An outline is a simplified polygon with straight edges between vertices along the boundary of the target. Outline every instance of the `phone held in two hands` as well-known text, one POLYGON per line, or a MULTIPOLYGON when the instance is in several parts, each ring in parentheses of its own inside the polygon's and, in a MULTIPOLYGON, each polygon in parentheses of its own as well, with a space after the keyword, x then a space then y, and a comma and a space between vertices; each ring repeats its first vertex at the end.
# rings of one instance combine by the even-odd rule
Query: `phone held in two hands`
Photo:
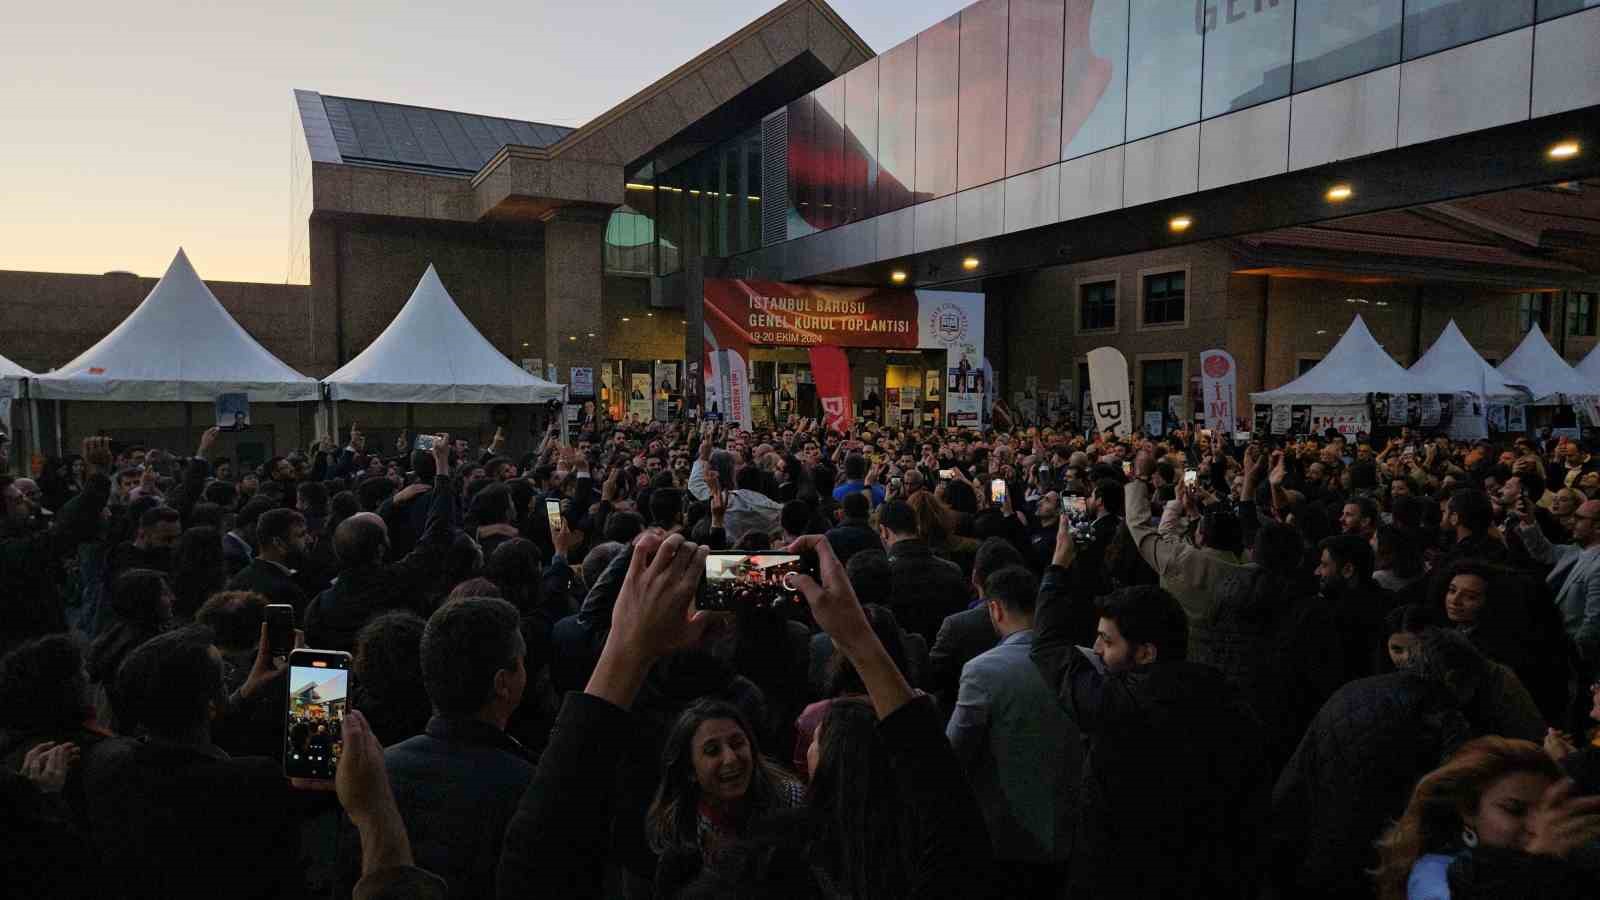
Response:
POLYGON ((343 722, 349 706, 351 654, 339 651, 300 649, 289 653, 289 686, 284 722, 284 772, 289 778, 329 782, 334 779, 343 749, 343 722))

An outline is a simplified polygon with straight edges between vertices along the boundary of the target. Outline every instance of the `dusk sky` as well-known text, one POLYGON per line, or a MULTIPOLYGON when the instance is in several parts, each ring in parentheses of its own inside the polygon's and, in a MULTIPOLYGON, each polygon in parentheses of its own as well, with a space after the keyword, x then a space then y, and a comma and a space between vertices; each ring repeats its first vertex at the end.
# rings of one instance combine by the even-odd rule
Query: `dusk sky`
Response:
MULTIPOLYGON (((199 3, 87 0, 73 4, 10 3, 0 32, 0 169, 8 183, 0 207, 0 269, 92 273, 119 270, 159 276, 181 244, 204 279, 279 282, 287 280, 292 227, 303 249, 306 221, 289 221, 293 88, 576 126, 613 106, 774 7, 774 0, 676 0, 667 4, 613 0, 495 0, 433 5, 361 2, 199 3)), ((966 5, 971 0, 834 0, 832 7, 880 53, 966 5)))

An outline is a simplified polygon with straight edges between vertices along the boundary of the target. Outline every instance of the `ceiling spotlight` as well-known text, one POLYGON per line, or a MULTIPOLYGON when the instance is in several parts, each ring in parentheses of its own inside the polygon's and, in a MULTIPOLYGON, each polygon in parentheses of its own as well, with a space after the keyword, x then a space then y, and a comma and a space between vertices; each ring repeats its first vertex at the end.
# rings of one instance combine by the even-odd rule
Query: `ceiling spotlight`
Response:
POLYGON ((629 317, 623 317, 622 316, 621 321, 625 323, 631 321, 629 317))
POLYGON ((1187 230, 1192 224, 1192 219, 1186 215, 1180 215, 1169 220, 1169 229, 1175 233, 1181 233, 1187 230))
POLYGON ((529 346, 529 342, 525 341, 521 343, 523 347, 527 347, 529 346))
POLYGON ((588 338, 592 338, 596 337, 596 333, 591 332, 586 334, 588 338))
POLYGON ((574 342, 578 339, 576 335, 570 335, 569 337, 569 341, 574 342))
POLYGON ((647 312, 647 317, 653 317, 653 312, 647 312))
POLYGON ((891 273, 891 281, 897 284, 902 283, 907 279, 907 273, 901 270, 897 270, 891 273))
POLYGON ((1324 335, 1328 333, 1327 329, 1320 329, 1315 332, 1318 335, 1324 335))
POLYGON ((1549 149, 1548 155, 1551 159, 1562 160, 1573 158, 1580 153, 1581 145, 1576 141, 1570 140, 1557 143, 1549 149))
POLYGON ((1369 303, 1369 301, 1363 298, 1356 298, 1353 297, 1349 298, 1345 298, 1345 302, 1353 304, 1360 304, 1365 305, 1369 303))
POLYGON ((975 257, 968 257, 963 260, 962 267, 968 271, 976 270, 980 265, 980 260, 975 257))
POLYGON ((1326 197, 1329 201, 1336 202, 1340 202, 1349 199, 1353 194, 1351 187, 1345 184, 1342 184, 1331 187, 1326 193, 1326 197))

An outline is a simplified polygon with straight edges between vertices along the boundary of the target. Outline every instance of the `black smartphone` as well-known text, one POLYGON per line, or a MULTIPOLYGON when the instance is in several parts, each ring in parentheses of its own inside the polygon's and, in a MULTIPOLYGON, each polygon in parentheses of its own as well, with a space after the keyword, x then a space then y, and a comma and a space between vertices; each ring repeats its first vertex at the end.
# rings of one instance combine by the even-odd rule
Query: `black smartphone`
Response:
POLYGON ((270 650, 272 657, 288 656, 294 649, 295 611, 293 606, 288 604, 270 604, 265 609, 265 621, 267 625, 270 650))
POLYGON ((414 441, 413 449, 423 451, 432 451, 436 442, 436 436, 429 434, 418 434, 414 441))
POLYGON ((737 610, 751 607, 772 609, 805 602, 794 582, 794 576, 804 574, 815 577, 817 570, 816 558, 806 555, 776 552, 735 552, 715 552, 708 555, 696 602, 697 608, 705 610, 737 610))
POLYGON ((339 651, 296 650, 290 654, 289 685, 284 727, 284 769, 286 777, 316 780, 333 780, 342 750, 342 725, 348 706, 351 654, 339 651))

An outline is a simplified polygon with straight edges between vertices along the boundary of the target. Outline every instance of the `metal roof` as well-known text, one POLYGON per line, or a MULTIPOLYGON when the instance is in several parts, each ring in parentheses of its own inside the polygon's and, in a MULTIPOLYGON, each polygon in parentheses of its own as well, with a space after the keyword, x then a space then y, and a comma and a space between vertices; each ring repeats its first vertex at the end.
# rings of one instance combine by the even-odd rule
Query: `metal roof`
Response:
POLYGON ((450 174, 474 174, 504 146, 510 144, 540 148, 553 145, 575 129, 568 127, 378 101, 339 97, 296 91, 308 140, 316 143, 314 132, 329 131, 339 158, 326 160, 450 174))

